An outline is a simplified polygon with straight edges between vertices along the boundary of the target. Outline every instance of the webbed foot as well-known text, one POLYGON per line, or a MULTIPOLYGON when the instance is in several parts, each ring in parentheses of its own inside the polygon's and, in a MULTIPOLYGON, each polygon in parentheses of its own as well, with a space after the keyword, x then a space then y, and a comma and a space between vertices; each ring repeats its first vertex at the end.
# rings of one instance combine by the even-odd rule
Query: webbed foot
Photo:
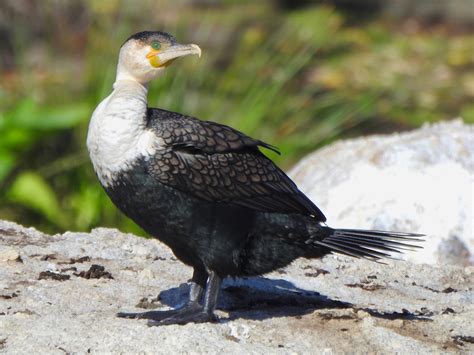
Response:
MULTIPOLYGON (((121 312, 117 314, 118 317, 136 319, 149 319, 148 326, 156 326, 176 324, 196 323, 213 322, 217 321, 217 317, 214 315, 214 311, 221 282, 221 278, 213 272, 210 272, 207 278, 206 288, 204 298, 202 294, 203 289, 200 283, 191 282, 190 297, 187 304, 177 309, 164 311, 153 311, 134 313, 121 312), (204 302, 200 302, 202 297, 204 302)), ((194 275, 193 280, 200 280, 199 275, 194 275)))
POLYGON ((180 309, 179 311, 167 318, 160 320, 154 319, 147 322, 148 326, 159 326, 176 324, 183 325, 189 323, 196 323, 217 322, 217 317, 211 312, 205 311, 203 306, 197 304, 197 307, 190 308, 190 307, 180 309))

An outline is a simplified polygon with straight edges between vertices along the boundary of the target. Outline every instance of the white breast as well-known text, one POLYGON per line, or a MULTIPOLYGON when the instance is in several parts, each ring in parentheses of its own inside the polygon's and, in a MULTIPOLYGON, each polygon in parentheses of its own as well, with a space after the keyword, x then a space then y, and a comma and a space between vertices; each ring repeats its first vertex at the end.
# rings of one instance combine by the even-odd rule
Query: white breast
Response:
POLYGON ((113 185, 119 173, 130 170, 137 159, 151 156, 163 143, 162 139, 156 136, 153 131, 146 128, 147 89, 138 83, 131 81, 117 82, 111 95, 102 101, 93 113, 88 130, 87 145, 92 163, 100 181, 105 186, 113 185))

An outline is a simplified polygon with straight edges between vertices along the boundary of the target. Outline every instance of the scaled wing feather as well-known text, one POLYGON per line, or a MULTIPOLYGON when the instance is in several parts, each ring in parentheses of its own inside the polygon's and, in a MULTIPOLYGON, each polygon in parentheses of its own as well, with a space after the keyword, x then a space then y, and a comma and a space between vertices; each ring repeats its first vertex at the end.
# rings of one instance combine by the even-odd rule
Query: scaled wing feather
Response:
POLYGON ((279 152, 275 147, 250 137, 230 127, 159 109, 148 109, 149 118, 148 125, 165 143, 163 148, 157 151, 150 164, 150 174, 160 182, 210 202, 232 204, 266 212, 312 214, 318 222, 326 220, 320 209, 302 193, 288 176, 260 151, 259 146, 279 152))

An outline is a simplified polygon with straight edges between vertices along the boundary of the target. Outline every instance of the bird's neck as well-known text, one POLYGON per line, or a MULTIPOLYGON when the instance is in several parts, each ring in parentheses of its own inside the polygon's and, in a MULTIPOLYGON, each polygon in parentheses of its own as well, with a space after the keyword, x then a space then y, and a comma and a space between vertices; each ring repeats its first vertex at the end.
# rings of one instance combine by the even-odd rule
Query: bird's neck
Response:
POLYGON ((125 169, 130 166, 141 156, 147 155, 153 151, 153 137, 150 131, 146 129, 147 119, 147 87, 133 80, 117 80, 114 84, 114 90, 107 98, 103 100, 93 113, 89 127, 87 144, 94 167, 102 183, 106 185, 113 177, 114 172, 125 169))
POLYGON ((114 83, 112 93, 102 101, 93 113, 92 120, 97 122, 101 126, 103 135, 108 131, 114 132, 121 135, 136 135, 140 129, 143 129, 146 124, 147 100, 147 87, 134 80, 118 80, 114 83))
MULTIPOLYGON (((115 100, 119 100, 125 96, 129 99, 135 100, 144 101, 146 107, 147 96, 148 90, 148 86, 137 81, 129 78, 118 76, 116 80, 113 85, 113 91, 109 98, 113 98, 115 100)), ((134 102, 130 102, 131 104, 134 102)))
POLYGON ((116 80, 113 86, 113 90, 111 94, 101 102, 94 112, 93 117, 98 116, 98 119, 111 126, 120 126, 120 122, 127 121, 136 126, 141 126, 145 125, 147 105, 147 87, 134 80, 116 80))

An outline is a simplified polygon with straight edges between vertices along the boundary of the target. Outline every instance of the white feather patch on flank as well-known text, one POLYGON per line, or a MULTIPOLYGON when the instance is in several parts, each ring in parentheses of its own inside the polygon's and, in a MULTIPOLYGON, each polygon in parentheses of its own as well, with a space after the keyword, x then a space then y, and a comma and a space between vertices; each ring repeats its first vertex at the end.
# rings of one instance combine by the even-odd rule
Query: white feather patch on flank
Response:
POLYGON ((104 186, 113 185, 119 173, 130 170, 137 159, 152 156, 156 150, 164 145, 163 140, 152 131, 146 128, 147 98, 147 89, 137 82, 126 80, 115 83, 113 93, 102 101, 93 113, 88 130, 87 145, 92 162, 99 179, 104 186))

